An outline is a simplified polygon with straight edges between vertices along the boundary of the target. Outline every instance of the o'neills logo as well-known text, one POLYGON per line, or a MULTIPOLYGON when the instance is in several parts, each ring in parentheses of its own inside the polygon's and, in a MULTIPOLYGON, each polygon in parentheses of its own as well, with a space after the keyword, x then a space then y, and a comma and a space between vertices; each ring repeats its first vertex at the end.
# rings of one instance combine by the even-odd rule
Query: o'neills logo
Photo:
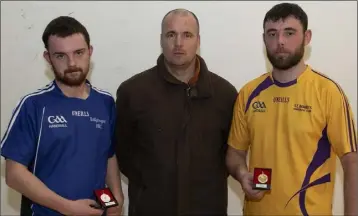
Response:
POLYGON ((290 98, 288 97, 274 97, 273 100, 274 103, 289 103, 290 98))
POLYGON ((87 117, 89 116, 89 112, 87 111, 72 111, 72 116, 87 117))

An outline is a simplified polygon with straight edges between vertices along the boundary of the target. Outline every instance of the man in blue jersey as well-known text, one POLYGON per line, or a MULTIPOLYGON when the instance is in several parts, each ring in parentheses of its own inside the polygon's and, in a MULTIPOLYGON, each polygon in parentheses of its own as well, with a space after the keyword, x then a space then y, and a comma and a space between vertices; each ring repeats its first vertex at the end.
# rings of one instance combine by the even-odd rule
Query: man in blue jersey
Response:
POLYGON ((44 58, 51 65, 56 79, 45 87, 23 97, 14 110, 8 127, 1 142, 1 154, 6 160, 6 181, 7 185, 22 194, 21 215, 106 215, 121 215, 123 197, 118 166, 112 143, 112 138, 115 119, 115 103, 111 94, 92 86, 86 77, 89 71, 90 59, 93 49, 90 43, 90 37, 85 27, 74 18, 62 16, 51 21, 47 26, 42 37, 45 47, 44 58), (108 186, 119 204, 104 211, 93 207, 96 203, 94 191, 108 186))

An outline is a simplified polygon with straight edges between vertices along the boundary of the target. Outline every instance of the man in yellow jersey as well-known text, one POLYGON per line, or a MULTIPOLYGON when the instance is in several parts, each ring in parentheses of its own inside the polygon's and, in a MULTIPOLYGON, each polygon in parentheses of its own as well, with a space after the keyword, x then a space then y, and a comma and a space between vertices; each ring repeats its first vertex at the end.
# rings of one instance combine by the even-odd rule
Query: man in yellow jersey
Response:
POLYGON ((263 36, 268 58, 273 66, 273 70, 249 82, 240 90, 234 109, 232 125, 228 142, 230 146, 227 153, 227 166, 232 176, 240 182, 245 193, 246 197, 243 211, 245 215, 332 215, 332 199, 336 169, 336 155, 340 159, 344 172, 344 197, 345 215, 358 215, 357 206, 357 144, 355 124, 349 103, 340 86, 305 63, 303 59, 305 45, 309 44, 312 32, 307 29, 308 21, 306 13, 296 4, 281 3, 269 10, 264 19, 264 31, 263 36), (267 168, 272 170, 270 190, 253 190, 253 168, 267 168), (249 168, 246 162, 246 156, 249 149, 249 168))

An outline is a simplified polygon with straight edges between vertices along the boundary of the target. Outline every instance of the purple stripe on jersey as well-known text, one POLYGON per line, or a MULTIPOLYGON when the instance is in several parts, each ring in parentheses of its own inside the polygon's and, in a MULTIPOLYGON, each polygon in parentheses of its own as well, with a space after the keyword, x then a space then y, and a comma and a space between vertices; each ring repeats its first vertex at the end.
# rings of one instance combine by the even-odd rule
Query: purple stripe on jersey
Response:
MULTIPOLYGON (((331 148, 327 135, 327 127, 325 127, 322 133, 322 136, 318 142, 318 145, 317 150, 313 157, 313 158, 306 171, 306 174, 300 190, 301 190, 306 187, 310 184, 310 180, 313 174, 319 167, 323 165, 326 160, 330 158, 331 148)), ((304 190, 299 193, 299 203, 302 214, 306 216, 308 215, 305 204, 306 190, 304 190)), ((319 180, 322 181, 324 180, 319 180)))
POLYGON ((280 87, 288 87, 297 83, 297 79, 284 83, 282 83, 274 79, 274 84, 280 87))
POLYGON ((297 194, 301 193, 309 188, 317 185, 326 183, 331 181, 331 176, 329 172, 328 174, 327 174, 312 182, 307 185, 300 190, 295 193, 288 201, 288 203, 287 201, 285 208, 289 203, 297 194))
POLYGON ((252 100, 256 97, 263 91, 268 88, 272 85, 274 84, 270 77, 268 76, 267 78, 256 87, 249 97, 249 98, 246 105, 245 112, 247 111, 250 105, 252 100))
MULTIPOLYGON (((354 146, 356 146, 357 145, 356 140, 355 138, 353 142, 352 136, 351 119, 353 118, 351 118, 348 106, 348 102, 346 97, 343 91, 337 83, 331 79, 313 70, 311 70, 315 73, 329 80, 334 83, 340 92, 345 102, 345 107, 347 115, 347 121, 348 127, 349 133, 348 131, 350 143, 352 153, 354 150, 355 152, 354 146)), ((353 127, 354 129, 354 125, 352 123, 353 127)), ((354 132, 355 133, 355 129, 354 132)), ((353 135, 355 136, 355 134, 353 135)))

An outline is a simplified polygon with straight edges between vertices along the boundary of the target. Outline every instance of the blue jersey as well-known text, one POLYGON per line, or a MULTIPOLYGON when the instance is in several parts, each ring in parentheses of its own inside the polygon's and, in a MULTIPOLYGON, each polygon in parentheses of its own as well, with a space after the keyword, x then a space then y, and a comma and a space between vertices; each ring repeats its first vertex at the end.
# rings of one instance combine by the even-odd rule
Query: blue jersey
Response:
MULTIPOLYGON (((54 81, 45 87, 22 98, 14 110, 8 127, 1 142, 2 149, 1 153, 4 158, 13 160, 25 166, 50 189, 61 196, 71 200, 84 199, 84 198, 95 199, 93 190, 105 187, 105 180, 108 159, 114 155, 114 149, 112 138, 114 133, 115 113, 115 102, 110 93, 98 89, 91 85, 89 81, 86 82, 90 87, 90 93, 87 99, 72 98, 65 96, 54 81)), ((58 213, 42 206, 32 203, 31 208, 35 215, 58 215, 58 213)))

